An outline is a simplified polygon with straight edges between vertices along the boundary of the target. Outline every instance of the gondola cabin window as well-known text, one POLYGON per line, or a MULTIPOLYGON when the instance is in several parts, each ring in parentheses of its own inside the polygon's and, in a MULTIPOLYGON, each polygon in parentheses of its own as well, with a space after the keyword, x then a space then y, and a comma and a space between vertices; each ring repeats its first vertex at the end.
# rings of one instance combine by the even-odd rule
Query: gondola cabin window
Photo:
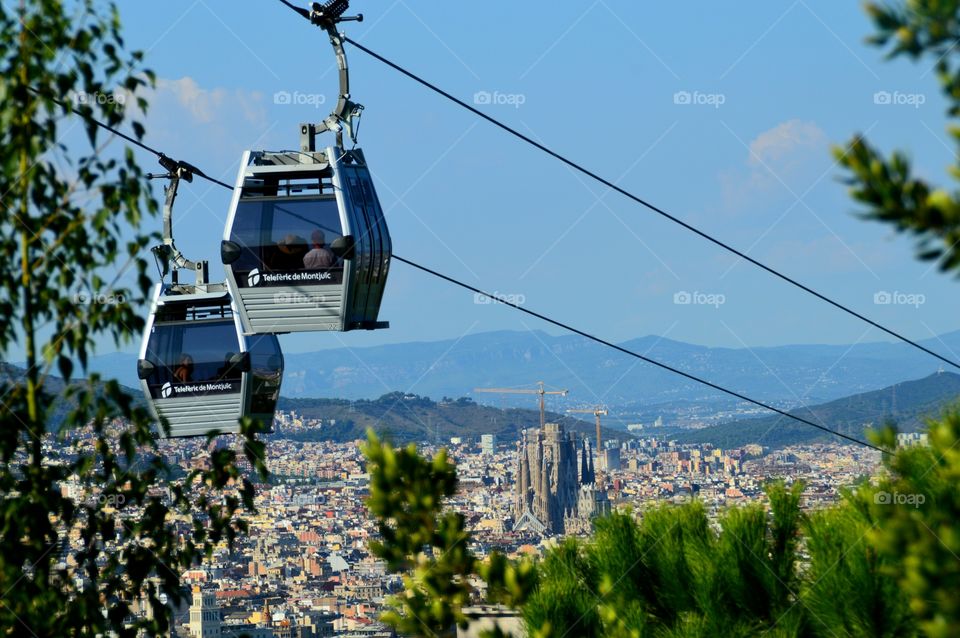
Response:
POLYGON ((153 395, 160 398, 170 398, 162 395, 165 386, 169 394, 171 386, 195 387, 202 384, 216 383, 218 391, 239 392, 242 372, 236 364, 239 347, 234 321, 230 319, 154 324, 147 347, 146 359, 156 366, 146 380, 153 395))
POLYGON ((251 413, 260 414, 272 415, 277 401, 278 401, 283 369, 283 358, 277 338, 273 335, 253 335, 247 338, 247 345, 250 351, 252 380, 251 413))
POLYGON ((230 240, 240 247, 239 257, 233 262, 232 267, 239 286, 335 284, 342 283, 343 263, 330 249, 332 242, 342 236, 342 227, 336 199, 330 195, 321 197, 245 198, 238 203, 230 240), (259 277, 253 282, 249 274, 255 270, 259 277))

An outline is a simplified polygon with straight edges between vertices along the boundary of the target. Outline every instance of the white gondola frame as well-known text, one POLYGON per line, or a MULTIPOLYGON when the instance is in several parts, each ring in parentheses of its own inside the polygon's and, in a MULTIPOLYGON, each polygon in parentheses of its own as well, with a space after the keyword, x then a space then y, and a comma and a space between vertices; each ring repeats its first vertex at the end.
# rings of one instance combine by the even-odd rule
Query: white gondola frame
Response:
MULTIPOLYGON (((240 387, 238 392, 219 394, 202 393, 186 396, 154 397, 148 378, 141 378, 140 385, 152 416, 159 425, 162 418, 166 419, 170 430, 170 436, 175 438, 206 435, 210 430, 217 430, 222 434, 234 434, 239 432, 239 418, 248 415, 269 419, 268 426, 272 426, 273 414, 252 414, 254 374, 251 370, 242 370, 240 374, 240 387)), ((218 321, 228 321, 232 324, 236 342, 236 352, 243 356, 250 352, 249 336, 244 335, 239 321, 237 308, 226 287, 219 283, 221 290, 180 294, 172 294, 172 285, 161 283, 155 285, 139 353, 139 361, 149 360, 150 341, 157 323, 158 310, 164 305, 209 302, 213 305, 218 301, 227 301, 232 314, 218 321)), ((276 350, 280 358, 277 372, 281 381, 283 372, 283 357, 277 342, 276 350)), ((171 383, 170 391, 175 393, 175 386, 171 383)), ((216 380, 195 383, 218 383, 216 380)), ((257 338, 270 338, 269 334, 257 338)), ((163 434, 162 427, 157 430, 163 434)))
MULTIPOLYGON (((367 222, 376 235, 357 227, 354 217, 359 209, 342 178, 344 173, 354 168, 341 163, 346 153, 337 147, 328 147, 323 155, 331 161, 318 162, 314 160, 275 166, 256 166, 252 162, 265 154, 247 151, 243 154, 223 234, 223 243, 236 245, 234 230, 241 207, 244 186, 255 187, 257 180, 271 174, 289 177, 298 175, 330 179, 331 194, 303 197, 320 201, 332 196, 337 206, 341 237, 352 239, 356 243, 353 255, 342 260, 342 279, 340 284, 311 284, 258 287, 247 285, 241 286, 232 264, 224 258, 224 269, 226 282, 235 300, 244 334, 252 334, 321 331, 345 331, 359 328, 370 329, 387 327, 388 323, 377 321, 387 275, 392 247, 388 230, 372 181, 368 178, 369 194, 377 218, 367 222), (364 305, 355 308, 357 291, 363 288, 364 305), (360 279, 370 279, 377 273, 377 283, 360 283, 360 279), (371 245, 375 240, 377 244, 375 252, 371 245)), ((355 150, 348 152, 363 161, 363 154, 355 150)), ((266 267, 260 255, 258 270, 266 267)), ((361 168, 370 176, 364 162, 361 168)))

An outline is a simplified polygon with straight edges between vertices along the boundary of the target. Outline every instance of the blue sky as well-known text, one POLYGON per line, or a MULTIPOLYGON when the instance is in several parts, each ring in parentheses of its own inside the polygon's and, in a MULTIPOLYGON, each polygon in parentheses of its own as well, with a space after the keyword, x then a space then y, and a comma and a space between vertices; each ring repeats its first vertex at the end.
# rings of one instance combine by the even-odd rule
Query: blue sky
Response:
MULTIPOLYGON (((570 3, 354 1, 366 21, 343 25, 350 36, 470 102, 479 91, 497 96, 480 108, 658 205, 813 287, 916 339, 954 330, 960 305, 956 281, 913 259, 912 241, 880 225, 858 220, 828 149, 862 130, 882 149, 907 149, 920 173, 943 184, 955 150, 945 132, 945 106, 929 62, 884 61, 882 52, 863 43, 872 28, 856 2, 637 3, 620 0, 570 3), (900 293, 891 304, 874 303, 881 292, 900 293)), ((481 287, 521 298, 527 306, 616 341, 654 333, 700 344, 732 346, 884 340, 884 335, 771 277, 517 141, 354 49, 348 49, 354 98, 366 106, 359 141, 371 164, 397 253, 481 287)), ((147 120, 147 142, 232 184, 243 149, 295 147, 298 122, 323 119, 336 96, 336 73, 326 37, 276 2, 225 3, 198 0, 165 4, 126 2, 120 6, 127 44, 146 51, 146 65, 160 77, 147 120), (276 92, 300 93, 300 104, 275 104, 276 92)), ((394 262, 381 318, 392 322, 390 331, 282 336, 286 352, 443 338, 496 329, 541 329, 542 325, 507 308, 475 303, 473 296, 394 262)), ((200 181, 181 189, 176 216, 177 245, 190 257, 210 259, 219 277, 217 251, 230 193, 200 181)))

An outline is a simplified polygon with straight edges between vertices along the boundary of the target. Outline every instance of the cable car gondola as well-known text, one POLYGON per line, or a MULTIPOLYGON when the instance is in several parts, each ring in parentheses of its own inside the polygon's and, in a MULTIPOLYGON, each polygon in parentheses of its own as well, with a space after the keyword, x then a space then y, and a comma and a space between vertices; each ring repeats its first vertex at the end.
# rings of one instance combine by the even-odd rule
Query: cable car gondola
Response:
POLYGON ((169 284, 157 284, 138 362, 138 376, 154 417, 167 420, 172 437, 203 435, 214 428, 222 433, 238 433, 240 417, 251 416, 272 424, 283 373, 283 357, 276 335, 243 335, 228 292, 223 284, 208 285, 206 292, 179 293, 169 284))
POLYGON ((285 153, 245 152, 221 251, 228 286, 236 299, 242 325, 247 333, 278 333, 308 331, 342 331, 388 327, 377 319, 389 265, 391 245, 388 230, 362 153, 357 149, 347 151, 330 147, 324 153, 285 153))
POLYGON ((319 124, 300 124, 300 151, 247 151, 243 156, 220 251, 228 287, 235 300, 243 330, 250 334, 387 328, 388 323, 377 321, 392 250, 388 228, 362 150, 344 148, 342 131, 346 128, 354 143, 362 106, 349 100, 349 77, 340 34, 334 28, 339 21, 354 19, 342 16, 347 7, 346 0, 335 0, 308 12, 311 21, 328 31, 340 68, 340 96, 333 114, 319 124), (336 133, 336 145, 318 151, 315 137, 326 130, 336 133))
POLYGON ((276 335, 244 335, 235 306, 225 283, 208 283, 208 262, 187 260, 176 248, 172 236, 172 210, 180 179, 191 181, 197 169, 161 155, 160 163, 169 173, 159 176, 169 179, 163 216, 163 244, 152 249, 161 267, 161 281, 155 288, 138 359, 137 370, 146 401, 155 419, 167 421, 172 437, 205 435, 213 429, 225 434, 238 432, 241 417, 250 416, 272 424, 283 373, 283 356, 276 335), (193 271, 197 276, 195 284, 180 284, 180 269, 193 271), (163 281, 172 266, 171 284, 163 281))

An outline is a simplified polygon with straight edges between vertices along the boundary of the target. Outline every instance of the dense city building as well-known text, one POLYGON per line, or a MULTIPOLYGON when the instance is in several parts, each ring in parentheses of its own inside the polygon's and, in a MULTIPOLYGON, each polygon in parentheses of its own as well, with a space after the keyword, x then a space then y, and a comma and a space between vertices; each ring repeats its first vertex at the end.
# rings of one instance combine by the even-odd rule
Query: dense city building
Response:
POLYGON ((590 520, 596 515, 607 509, 603 493, 596 490, 593 462, 586 439, 582 441, 579 473, 576 434, 565 432, 562 425, 548 422, 541 430, 524 430, 518 451, 515 487, 514 530, 526 530, 541 534, 575 533, 588 529, 590 520))
MULTIPOLYGON (((400 591, 402 580, 369 552, 369 542, 377 537, 376 523, 364 506, 370 480, 358 441, 333 442, 321 437, 339 425, 331 418, 307 418, 293 411, 278 412, 274 433, 267 437, 267 462, 272 480, 257 485, 256 512, 246 514, 250 532, 239 537, 232 548, 222 542, 207 561, 181 573, 187 599, 175 611, 174 636, 206 638, 247 635, 253 638, 391 637, 392 631, 378 620, 389 596, 400 591), (321 440, 304 440, 308 434, 321 440)), ((708 444, 680 443, 663 436, 607 438, 602 453, 559 424, 523 431, 517 445, 496 445, 496 438, 462 436, 444 445, 457 468, 458 488, 446 506, 463 515, 470 534, 470 550, 482 558, 497 549, 512 558, 540 555, 558 536, 589 534, 594 516, 610 510, 628 511, 640 518, 650 506, 698 499, 713 519, 727 506, 765 500, 764 484, 773 478, 804 482, 803 507, 811 510, 835 502, 841 489, 876 474, 880 459, 878 452, 857 446, 823 443, 768 449, 758 444, 723 450, 708 444), (605 459, 611 467, 600 472, 598 460, 605 459)), ((159 453, 185 473, 206 465, 217 446, 233 444, 229 436, 209 444, 203 439, 163 440, 159 453)), ((94 442, 82 431, 68 441, 44 440, 45 463, 65 465, 94 442)), ((119 505, 102 495, 85 493, 75 477, 69 476, 60 484, 63 495, 114 508, 119 505)), ((80 537, 69 537, 58 551, 67 567, 83 546, 80 537)), ((189 515, 177 515, 178 534, 187 537, 194 523, 189 515)), ((123 518, 136 519, 141 510, 128 504, 118 511, 123 518)), ((420 451, 429 456, 438 450, 437 444, 420 444, 420 451)), ((922 436, 901 437, 901 444, 923 444, 922 436)), ((136 613, 147 617, 154 611, 147 605, 137 605, 136 613)), ((474 604, 481 605, 485 593, 478 588, 474 604)))
POLYGON ((496 435, 492 434, 483 434, 481 437, 481 453, 490 456, 494 456, 496 449, 496 435))
POLYGON ((222 626, 219 607, 216 602, 215 592, 209 589, 205 590, 196 585, 193 590, 193 603, 190 608, 189 630, 191 638, 220 638, 222 634, 222 626))

